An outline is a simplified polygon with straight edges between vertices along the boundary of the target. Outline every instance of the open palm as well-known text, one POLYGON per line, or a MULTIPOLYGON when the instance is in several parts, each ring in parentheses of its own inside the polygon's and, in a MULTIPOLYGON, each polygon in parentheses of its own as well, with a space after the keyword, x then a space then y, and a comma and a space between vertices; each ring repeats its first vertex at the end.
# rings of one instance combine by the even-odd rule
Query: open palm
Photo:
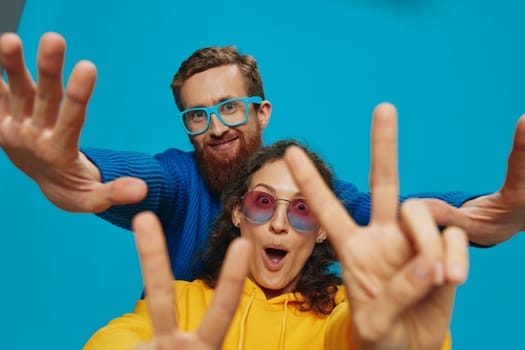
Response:
POLYGON ((60 209, 76 212, 100 212, 116 204, 126 204, 140 201, 146 195, 146 184, 140 179, 124 178, 105 184, 101 183, 99 171, 79 150, 80 135, 85 119, 89 99, 93 91, 96 78, 96 69, 92 63, 85 61, 78 62, 71 74, 65 93, 62 86, 63 82, 62 72, 65 53, 65 40, 56 33, 47 33, 41 38, 37 60, 38 82, 34 82, 25 63, 21 41, 15 33, 7 33, 0 36, 0 59, 9 79, 9 85, 0 79, 0 146, 15 166, 37 182, 45 196, 60 209))

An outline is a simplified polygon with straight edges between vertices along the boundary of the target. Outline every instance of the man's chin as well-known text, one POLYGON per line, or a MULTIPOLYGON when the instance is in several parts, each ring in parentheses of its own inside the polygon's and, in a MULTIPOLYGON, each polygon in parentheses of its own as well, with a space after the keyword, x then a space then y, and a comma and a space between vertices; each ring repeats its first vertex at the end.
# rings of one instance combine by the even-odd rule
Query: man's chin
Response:
POLYGON ((197 158, 202 175, 208 187, 214 192, 222 192, 226 186, 228 186, 236 177, 240 169, 240 166, 244 160, 239 158, 239 152, 234 151, 217 153, 208 151, 203 157, 197 158))
MULTIPOLYGON (((241 136, 235 139, 231 147, 215 147, 207 146, 204 150, 195 147, 195 154, 199 169, 204 180, 208 187, 214 192, 221 192, 231 183, 236 179, 240 171, 242 165, 249 156, 257 149, 261 146, 261 137, 259 133, 247 140, 241 136)), ((223 144, 228 146, 228 143, 223 144)))
POLYGON ((206 157, 211 163, 220 164, 228 164, 234 161, 239 161, 239 147, 232 147, 225 149, 218 149, 213 147, 209 147, 206 153, 206 157))

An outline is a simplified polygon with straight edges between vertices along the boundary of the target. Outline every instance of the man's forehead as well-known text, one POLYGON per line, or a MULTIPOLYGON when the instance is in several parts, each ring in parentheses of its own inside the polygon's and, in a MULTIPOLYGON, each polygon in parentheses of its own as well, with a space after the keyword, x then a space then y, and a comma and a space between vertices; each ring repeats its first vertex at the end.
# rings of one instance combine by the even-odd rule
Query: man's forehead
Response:
POLYGON ((185 81, 181 88, 181 98, 185 109, 188 108, 203 106, 210 106, 218 103, 226 99, 237 97, 246 97, 247 91, 245 80, 237 65, 232 64, 211 68, 205 71, 195 74, 185 81))

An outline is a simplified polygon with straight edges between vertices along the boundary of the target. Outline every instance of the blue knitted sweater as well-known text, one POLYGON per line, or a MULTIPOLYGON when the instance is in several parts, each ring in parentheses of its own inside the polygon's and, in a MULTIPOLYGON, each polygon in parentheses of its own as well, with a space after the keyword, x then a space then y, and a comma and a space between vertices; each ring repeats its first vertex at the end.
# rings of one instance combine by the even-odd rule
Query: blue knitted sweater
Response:
MULTIPOLYGON (((195 257, 205 246, 211 224, 220 211, 220 195, 209 191, 197 167, 193 152, 186 152, 175 149, 169 149, 152 157, 141 153, 117 151, 90 148, 81 150, 100 170, 103 182, 107 182, 123 176, 139 177, 148 184, 148 194, 144 201, 133 205, 115 206, 98 215, 104 219, 123 228, 130 230, 132 217, 140 211, 149 210, 156 212, 162 223, 166 238, 172 269, 177 279, 192 281, 195 264, 195 257)), ((357 224, 366 225, 369 221, 371 199, 369 193, 359 192, 353 184, 337 180, 335 184, 335 192, 357 224)), ((422 193, 402 197, 401 201, 406 198, 437 198, 457 207, 475 196, 460 192, 449 192, 447 193, 422 193)))

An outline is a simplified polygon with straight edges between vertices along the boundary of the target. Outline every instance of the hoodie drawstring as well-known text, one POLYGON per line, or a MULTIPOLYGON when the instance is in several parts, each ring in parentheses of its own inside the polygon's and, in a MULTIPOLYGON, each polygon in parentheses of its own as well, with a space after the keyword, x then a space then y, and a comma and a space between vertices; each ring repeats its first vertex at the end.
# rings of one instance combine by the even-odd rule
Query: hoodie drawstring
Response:
POLYGON ((238 350, 242 350, 244 346, 245 329, 247 317, 256 295, 256 290, 255 287, 246 307, 245 308, 241 319, 240 328, 240 333, 238 346, 238 350))
POLYGON ((280 345, 279 349, 282 350, 284 350, 284 342, 286 330, 287 322, 287 310, 288 300, 285 300, 284 307, 283 315, 281 325, 280 341, 280 345))

